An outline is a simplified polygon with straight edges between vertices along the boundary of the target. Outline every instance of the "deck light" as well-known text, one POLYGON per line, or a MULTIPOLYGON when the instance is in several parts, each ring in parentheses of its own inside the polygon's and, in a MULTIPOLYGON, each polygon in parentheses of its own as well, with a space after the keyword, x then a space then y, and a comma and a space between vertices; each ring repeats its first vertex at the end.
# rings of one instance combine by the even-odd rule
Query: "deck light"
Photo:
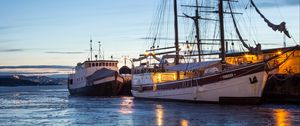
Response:
POLYGON ((280 51, 277 52, 278 56, 279 55, 283 53, 280 51))
POLYGON ((145 54, 145 56, 148 56, 149 54, 150 53, 146 51, 145 54))

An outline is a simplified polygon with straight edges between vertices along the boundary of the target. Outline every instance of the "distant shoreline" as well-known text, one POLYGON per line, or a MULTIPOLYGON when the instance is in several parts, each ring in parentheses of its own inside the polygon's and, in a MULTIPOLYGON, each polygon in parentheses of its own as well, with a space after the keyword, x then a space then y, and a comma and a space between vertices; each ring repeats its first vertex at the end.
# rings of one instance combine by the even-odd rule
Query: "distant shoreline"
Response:
POLYGON ((33 86, 56 85, 63 85, 67 84, 67 78, 51 78, 43 76, 29 76, 15 75, 13 76, 4 76, 0 77, 0 86, 7 86, 11 87, 16 86, 33 86))
POLYGON ((0 87, 12 87, 25 86, 53 86, 64 85, 66 84, 0 84, 0 87))

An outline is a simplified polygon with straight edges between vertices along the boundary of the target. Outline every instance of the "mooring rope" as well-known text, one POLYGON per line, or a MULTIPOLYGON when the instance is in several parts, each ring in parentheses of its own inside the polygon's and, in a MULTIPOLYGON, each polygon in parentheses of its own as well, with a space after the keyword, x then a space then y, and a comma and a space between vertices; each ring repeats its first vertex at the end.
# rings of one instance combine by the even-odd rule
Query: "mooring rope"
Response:
POLYGON ((291 78, 292 77, 291 74, 287 74, 287 77, 286 77, 282 79, 280 79, 280 78, 275 75, 277 74, 273 74, 269 77, 268 78, 269 81, 272 77, 273 78, 279 81, 285 81, 291 78))

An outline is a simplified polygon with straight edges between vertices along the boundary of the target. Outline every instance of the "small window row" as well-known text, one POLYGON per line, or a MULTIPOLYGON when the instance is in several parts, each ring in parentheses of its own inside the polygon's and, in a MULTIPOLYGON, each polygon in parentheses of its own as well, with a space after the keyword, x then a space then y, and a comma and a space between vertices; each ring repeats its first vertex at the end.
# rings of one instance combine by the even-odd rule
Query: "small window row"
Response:
POLYGON ((113 67, 117 67, 117 63, 113 62, 107 62, 103 63, 86 63, 88 64, 87 67, 92 67, 105 66, 113 67))

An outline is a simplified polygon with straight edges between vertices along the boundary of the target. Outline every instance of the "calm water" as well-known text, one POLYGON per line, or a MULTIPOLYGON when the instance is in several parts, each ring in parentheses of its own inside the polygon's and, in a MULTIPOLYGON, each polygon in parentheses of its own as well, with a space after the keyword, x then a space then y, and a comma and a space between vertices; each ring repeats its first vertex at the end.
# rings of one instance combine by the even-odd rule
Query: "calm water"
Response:
POLYGON ((132 125, 143 126, 147 125, 168 126, 183 126, 206 125, 232 125, 236 126, 243 125, 255 126, 264 125, 270 125, 285 126, 296 125, 300 126, 300 105, 284 105, 266 104, 254 106, 219 105, 215 104, 199 104, 191 103, 171 102, 136 100, 132 97, 110 98, 88 97, 73 97, 69 96, 66 86, 35 86, 31 87, 0 87, 0 125, 86 125, 106 125, 110 126, 121 125, 132 125))

